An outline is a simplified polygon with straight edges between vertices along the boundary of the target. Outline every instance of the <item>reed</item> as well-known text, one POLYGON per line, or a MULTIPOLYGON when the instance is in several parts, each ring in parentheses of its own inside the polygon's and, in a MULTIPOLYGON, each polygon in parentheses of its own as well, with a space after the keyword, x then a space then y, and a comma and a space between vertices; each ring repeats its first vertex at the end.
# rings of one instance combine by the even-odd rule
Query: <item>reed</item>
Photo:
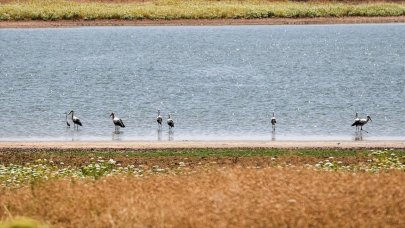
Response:
POLYGON ((116 19, 131 20, 144 19, 157 20, 163 19, 167 20, 174 19, 236 19, 241 18, 245 19, 262 18, 301 18, 324 17, 344 17, 361 16, 365 17, 384 16, 405 16, 405 2, 389 3, 380 2, 364 3, 316 2, 262 1, 258 0, 238 1, 184 0, 118 1, 78 1, 56 0, 35 0, 4 2, 0 4, 0 20, 75 20, 116 19))

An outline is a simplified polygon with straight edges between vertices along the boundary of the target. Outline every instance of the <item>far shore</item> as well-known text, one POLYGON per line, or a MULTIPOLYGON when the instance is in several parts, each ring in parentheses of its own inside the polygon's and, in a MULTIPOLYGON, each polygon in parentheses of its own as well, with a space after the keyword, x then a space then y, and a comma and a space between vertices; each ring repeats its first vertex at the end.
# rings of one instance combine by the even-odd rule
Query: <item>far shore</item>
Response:
POLYGON ((33 20, 11 21, 0 21, 0 28, 45 28, 68 27, 95 26, 204 26, 209 25, 213 26, 230 25, 298 25, 321 24, 353 24, 376 23, 405 23, 405 16, 397 16, 395 17, 330 17, 308 18, 274 18, 252 19, 193 19, 159 20, 118 20, 114 19, 106 20, 61 20, 51 21, 33 20))
POLYGON ((0 149, 14 148, 19 149, 100 149, 104 148, 117 149, 153 149, 186 148, 325 148, 348 149, 355 149, 359 148, 372 149, 382 149, 386 148, 399 149, 405 149, 405 141, 385 140, 355 141, 346 141, 342 140, 330 141, 236 141, 232 141, 227 141, 0 141, 0 149))

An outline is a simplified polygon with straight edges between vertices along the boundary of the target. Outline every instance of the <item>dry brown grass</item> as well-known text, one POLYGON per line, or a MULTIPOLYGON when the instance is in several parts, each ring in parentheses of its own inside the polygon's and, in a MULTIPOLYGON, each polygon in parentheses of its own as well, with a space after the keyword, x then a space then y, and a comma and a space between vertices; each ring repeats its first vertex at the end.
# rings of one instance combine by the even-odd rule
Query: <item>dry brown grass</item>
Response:
POLYGON ((270 227, 275 226, 314 227, 405 227, 405 173, 401 171, 376 174, 337 172, 324 172, 304 169, 284 168, 249 169, 245 168, 220 169, 201 170, 196 173, 188 175, 159 175, 140 178, 129 176, 117 176, 94 181, 76 181, 66 180, 52 181, 18 189, 0 189, 0 213, 3 220, 11 216, 27 216, 57 227, 178 227, 270 227))
MULTIPOLYGON (((333 2, 354 3, 367 3, 388 2, 405 2, 405 0, 205 0, 207 2, 254 2, 252 1, 261 2, 316 2, 329 3, 333 2)), ((100 3, 98 2, 107 3, 129 3, 150 2, 155 2, 160 0, 65 0, 67 1, 80 2, 84 3, 95 2, 100 3)), ((21 2, 28 2, 33 0, 0 0, 0 3, 21 2)))

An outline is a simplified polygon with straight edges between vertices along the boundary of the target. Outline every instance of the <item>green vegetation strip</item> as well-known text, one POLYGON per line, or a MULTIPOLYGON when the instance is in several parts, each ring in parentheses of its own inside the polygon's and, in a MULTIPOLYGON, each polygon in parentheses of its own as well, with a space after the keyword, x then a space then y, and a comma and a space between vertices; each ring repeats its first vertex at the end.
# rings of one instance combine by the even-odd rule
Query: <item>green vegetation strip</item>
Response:
MULTIPOLYGON (((290 167, 289 163, 278 161, 280 156, 305 156, 322 157, 314 164, 301 164, 302 168, 331 171, 366 172, 372 173, 389 170, 405 170, 405 150, 363 150, 359 151, 349 150, 317 149, 294 149, 290 150, 261 148, 255 149, 242 148, 240 149, 183 149, 177 150, 173 149, 163 150, 129 151, 123 150, 117 151, 71 150, 65 151, 61 150, 29 151, 22 151, 4 150, 0 151, 0 157, 2 162, 0 165, 0 186, 7 187, 18 187, 42 181, 51 180, 56 178, 81 179, 87 178, 94 179, 98 179, 102 177, 116 175, 131 175, 140 177, 157 174, 166 174, 175 175, 184 173, 188 174, 193 167, 189 166, 186 156, 197 156, 201 157, 208 156, 212 157, 219 156, 228 156, 237 157, 245 156, 254 158, 260 156, 271 156, 271 162, 265 167, 258 165, 250 168, 265 168, 271 167, 286 168, 290 167), (122 164, 114 159, 123 157, 136 156, 147 156, 161 158, 168 156, 184 156, 184 160, 176 162, 171 165, 163 167, 153 164, 147 165, 134 163, 122 164), (344 162, 343 159, 348 156, 360 156, 367 157, 367 162, 362 162, 349 164, 344 162), (68 161, 69 158, 84 158, 85 162, 65 166, 63 160, 64 155, 68 161)), ((201 168, 205 168, 210 166, 210 164, 200 164, 201 168)))
POLYGON ((235 19, 242 18, 246 19, 261 18, 301 18, 324 17, 341 17, 362 16, 366 17, 385 16, 405 16, 405 3, 371 3, 357 4, 330 2, 321 3, 289 2, 270 2, 253 0, 241 1, 180 0, 155 0, 143 2, 113 3, 91 2, 79 2, 63 0, 30 0, 26 1, 17 1, 9 3, 0 4, 0 20, 64 20, 81 19, 85 20, 106 19, 122 19, 126 20, 143 19, 149 19, 153 20, 162 19, 235 19))
MULTIPOLYGON (((272 148, 195 148, 173 149, 141 149, 137 150, 133 149, 17 149, 12 148, 0 150, 0 158, 5 156, 14 158, 15 159, 27 157, 28 156, 31 160, 56 157, 98 157, 113 158, 126 156, 127 157, 172 157, 176 156, 181 157, 244 157, 271 156, 289 156, 312 157, 344 157, 353 156, 362 157, 367 156, 376 150, 360 149, 331 149, 327 148, 323 149, 316 148, 310 149, 294 149, 272 148)), ((399 149, 387 149, 384 151, 392 151, 402 156, 405 156, 405 150, 399 149)), ((3 162, 6 161, 3 157, 3 162)))

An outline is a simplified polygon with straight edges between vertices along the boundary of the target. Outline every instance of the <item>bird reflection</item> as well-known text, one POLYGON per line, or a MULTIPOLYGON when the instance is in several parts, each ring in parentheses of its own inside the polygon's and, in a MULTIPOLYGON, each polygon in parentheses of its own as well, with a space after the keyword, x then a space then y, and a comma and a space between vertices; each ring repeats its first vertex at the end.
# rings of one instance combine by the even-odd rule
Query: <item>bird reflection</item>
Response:
POLYGON ((272 141, 275 141, 276 139, 275 127, 272 131, 271 137, 272 141))
POLYGON ((362 131, 357 131, 355 134, 354 141, 362 141, 363 139, 362 131))
POLYGON ((160 141, 162 140, 162 130, 160 126, 157 130, 157 140, 160 141))
POLYGON ((124 132, 120 132, 118 133, 114 131, 113 133, 112 131, 112 140, 115 141, 121 141, 122 139, 121 140, 121 136, 123 133, 124 132))
POLYGON ((169 130, 168 135, 168 139, 169 141, 173 141, 174 139, 174 131, 173 130, 169 130))

